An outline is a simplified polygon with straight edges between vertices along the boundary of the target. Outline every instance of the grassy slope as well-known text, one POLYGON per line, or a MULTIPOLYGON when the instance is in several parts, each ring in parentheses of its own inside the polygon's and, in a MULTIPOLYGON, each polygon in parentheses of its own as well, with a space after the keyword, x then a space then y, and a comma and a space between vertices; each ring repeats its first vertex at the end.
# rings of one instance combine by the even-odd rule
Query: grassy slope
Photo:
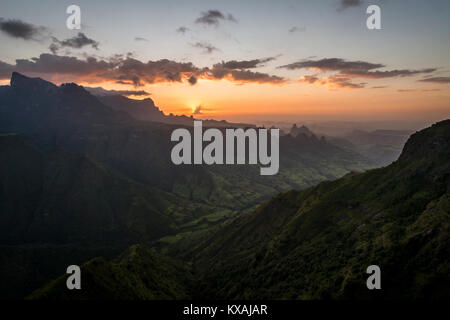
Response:
POLYGON ((370 292, 365 288, 366 267, 376 263, 382 268, 383 280, 383 298, 428 298, 449 296, 449 254, 450 240, 448 235, 450 206, 449 201, 449 147, 450 121, 446 121, 418 133, 409 141, 400 160, 388 167, 374 170, 361 174, 354 174, 335 181, 322 183, 315 187, 300 191, 292 191, 280 194, 255 211, 240 217, 189 243, 185 241, 177 246, 178 254, 195 262, 195 270, 202 281, 196 289, 201 297, 225 298, 367 298, 375 296, 381 292, 370 292))
POLYGON ((81 290, 68 290, 66 286, 67 275, 62 276, 32 294, 27 298, 34 299, 66 300, 75 299, 119 299, 123 300, 134 299, 144 300, 167 299, 184 299, 190 296, 189 289, 192 285, 187 268, 175 261, 141 245, 134 245, 113 261, 107 261, 102 258, 92 259, 81 266, 81 290))
MULTIPOLYGON (((413 136, 408 142, 400 159, 388 167, 374 170, 361 174, 350 174, 336 181, 326 182, 302 191, 291 191, 280 194, 257 209, 200 234, 200 238, 188 237, 174 244, 169 252, 185 261, 181 269, 166 267, 166 256, 155 255, 155 264, 147 264, 147 255, 132 255, 133 249, 114 262, 110 263, 98 259, 91 261, 84 266, 88 281, 88 291, 71 294, 64 288, 64 276, 32 296, 36 298, 123 298, 144 299, 185 297, 211 299, 398 299, 403 298, 420 299, 449 298, 449 276, 450 268, 449 259, 450 165, 449 161, 450 121, 444 121, 413 136), (366 268, 374 263, 382 269, 382 290, 369 291, 366 287, 366 268), (160 285, 171 291, 157 294, 160 285), (162 275, 158 270, 167 270, 162 275)), ((169 264, 180 265, 173 259, 169 264)))

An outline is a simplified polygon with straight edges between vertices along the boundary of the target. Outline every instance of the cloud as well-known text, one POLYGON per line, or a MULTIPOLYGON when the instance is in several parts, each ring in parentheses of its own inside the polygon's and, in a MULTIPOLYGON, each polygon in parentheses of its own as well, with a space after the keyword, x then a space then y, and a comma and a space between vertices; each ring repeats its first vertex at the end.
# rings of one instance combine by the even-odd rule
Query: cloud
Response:
POLYGON ((348 61, 338 58, 327 58, 319 60, 305 60, 286 65, 281 66, 278 68, 284 68, 289 70, 306 69, 318 70, 322 72, 338 72, 340 75, 352 78, 371 78, 375 79, 397 77, 404 77, 427 73, 431 73, 437 70, 434 68, 430 68, 418 70, 399 69, 383 71, 375 70, 386 67, 383 64, 373 63, 362 61, 348 61))
POLYGON ((202 49, 204 53, 208 53, 209 54, 215 51, 220 51, 219 49, 211 44, 204 42, 198 42, 194 44, 191 45, 196 48, 202 49))
POLYGON ((188 28, 183 26, 180 26, 180 27, 176 29, 176 32, 184 34, 191 29, 188 28))
POLYGON ((381 64, 376 64, 360 61, 346 61, 342 59, 336 58, 326 58, 319 60, 305 60, 282 66, 279 68, 285 68, 289 70, 301 69, 310 68, 318 69, 322 71, 332 71, 355 70, 363 70, 365 71, 383 67, 385 66, 381 64))
POLYGON ((196 84, 198 80, 196 76, 192 75, 193 76, 189 77, 188 81, 191 85, 195 85, 196 84))
POLYGON ((340 88, 360 89, 365 87, 366 83, 353 83, 350 78, 346 77, 336 76, 331 77, 327 78, 328 84, 330 84, 333 86, 340 88))
POLYGON ((145 38, 141 37, 136 37, 135 36, 134 41, 139 41, 148 42, 149 40, 145 38))
POLYGON ((152 95, 148 92, 143 90, 108 90, 101 87, 83 87, 92 94, 98 96, 108 96, 115 95, 132 96, 130 95, 139 96, 147 96, 152 95))
POLYGON ((202 105, 197 105, 199 106, 195 107, 194 111, 192 113, 193 115, 197 115, 202 114, 203 109, 202 105))
POLYGON ((87 37, 84 33, 80 32, 75 36, 61 41, 54 37, 52 37, 53 42, 50 46, 49 49, 55 54, 59 50, 66 47, 69 48, 76 49, 80 49, 86 46, 90 46, 95 49, 98 50, 98 48, 99 42, 96 41, 87 37))
POLYGON ((190 79, 193 75, 200 74, 202 70, 193 65, 191 62, 178 62, 166 59, 163 59, 155 61, 149 61, 145 63, 133 58, 127 58, 120 61, 118 65, 113 69, 108 71, 105 76, 122 81, 127 81, 137 86, 145 84, 150 84, 160 82, 181 82, 190 79))
POLYGON ((320 81, 320 78, 317 77, 317 75, 304 75, 300 80, 301 83, 306 83, 313 84, 320 81))
POLYGON ((263 63, 271 61, 275 59, 275 57, 270 57, 268 58, 236 61, 238 60, 223 61, 220 63, 214 64, 212 68, 208 70, 207 75, 210 79, 218 79, 216 80, 224 79, 241 83, 247 83, 251 82, 256 83, 265 83, 278 84, 286 82, 284 78, 259 72, 250 71, 249 69, 260 67, 263 63))
POLYGON ((344 10, 353 7, 357 7, 362 5, 364 1, 360 0, 340 0, 340 6, 339 10, 344 10))
POLYGON ((332 88, 337 88, 358 89, 366 87, 366 83, 353 83, 350 78, 343 76, 335 75, 335 76, 319 78, 317 75, 306 75, 301 78, 299 82, 301 83, 314 84, 325 85, 332 88))
POLYGON ((211 79, 229 79, 227 80, 243 83, 249 82, 260 83, 267 83, 278 84, 286 82, 284 78, 264 73, 256 72, 248 70, 247 69, 255 68, 261 63, 275 59, 273 58, 267 58, 265 59, 261 59, 238 61, 233 60, 226 62, 222 62, 214 65, 207 73, 211 79))
POLYGON ((433 88, 431 89, 423 89, 420 91, 425 92, 436 92, 441 91, 441 89, 433 88))
POLYGON ((0 30, 9 36, 15 38, 20 38, 26 40, 38 40, 43 34, 46 29, 45 27, 38 26, 28 23, 22 21, 18 19, 8 19, 0 18, 0 30))
POLYGON ((61 56, 45 53, 30 59, 17 59, 15 65, 0 62, 0 78, 8 78, 13 70, 22 73, 26 73, 35 75, 40 74, 49 75, 53 74, 58 75, 70 75, 74 77, 87 76, 92 76, 106 72, 115 67, 115 63, 97 59, 92 57, 87 58, 84 60, 69 56, 61 56))
MULTIPOLYGON (((165 59, 143 62, 129 56, 114 56, 109 59, 99 59, 92 57, 80 58, 69 56, 62 56, 46 53, 32 59, 18 59, 15 64, 10 64, 0 61, 0 79, 8 79, 14 70, 31 76, 38 76, 62 82, 72 81, 79 82, 95 83, 107 81, 139 87, 144 85, 165 82, 186 82, 194 86, 199 79, 219 80, 223 79, 241 84, 248 83, 269 83, 278 84, 286 81, 282 78, 264 73, 254 72, 247 69, 236 69, 224 67, 224 63, 216 64, 211 67, 200 68, 189 62, 181 62, 165 59)), ((256 63, 247 63, 247 67, 251 67, 256 63)), ((236 61, 236 67, 243 65, 236 61)), ((268 59, 255 59, 259 61, 265 61, 268 59)))
POLYGON ((306 27, 300 27, 294 26, 289 29, 289 33, 293 34, 294 33, 300 32, 304 32, 306 31, 306 27))
POLYGON ((244 60, 240 61, 234 60, 229 61, 220 63, 221 67, 229 69, 249 69, 259 67, 264 63, 274 60, 275 60, 275 57, 268 57, 270 58, 258 59, 248 60, 244 60))
POLYGON ((450 77, 433 77, 429 78, 426 78, 418 81, 422 82, 426 82, 442 84, 446 84, 450 83, 450 77))
POLYGON ((388 86, 375 86, 371 87, 371 89, 379 89, 388 88, 388 86))
POLYGON ((218 10, 209 10, 206 12, 201 12, 201 13, 200 17, 195 20, 195 23, 207 25, 211 26, 212 25, 217 27, 220 23, 220 21, 226 21, 237 22, 237 20, 230 14, 224 15, 226 14, 224 14, 218 10))
POLYGON ((110 60, 99 60, 93 57, 88 57, 83 60, 75 57, 65 56, 60 56, 52 54, 41 54, 40 56, 29 60, 21 59, 16 60, 16 64, 13 66, 0 61, 0 77, 5 78, 9 77, 12 71, 16 71, 27 74, 39 75, 62 76, 78 79, 77 81, 97 82, 102 81, 112 81, 124 84, 132 84, 137 86, 159 82, 181 82, 184 78, 188 78, 194 73, 201 71, 191 63, 181 63, 165 59, 154 61, 149 61, 145 63, 130 57, 118 58, 114 58, 110 60))
POLYGON ((192 115, 202 115, 206 113, 210 112, 214 110, 213 108, 208 108, 203 105, 199 104, 200 105, 196 106, 192 112, 192 115))

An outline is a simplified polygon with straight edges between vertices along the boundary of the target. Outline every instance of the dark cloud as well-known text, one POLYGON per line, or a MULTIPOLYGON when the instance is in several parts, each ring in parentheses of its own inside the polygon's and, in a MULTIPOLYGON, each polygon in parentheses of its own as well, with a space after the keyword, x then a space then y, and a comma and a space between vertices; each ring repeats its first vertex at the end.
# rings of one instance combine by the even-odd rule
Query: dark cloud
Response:
POLYGON ((141 37, 136 37, 135 36, 134 41, 141 41, 148 42, 148 39, 141 37))
POLYGON ((353 78, 377 78, 403 77, 433 72, 437 69, 432 68, 417 70, 410 70, 406 69, 382 71, 376 70, 375 69, 383 68, 386 66, 382 64, 371 63, 363 61, 348 61, 338 58, 327 58, 319 60, 305 60, 282 66, 278 68, 284 68, 289 70, 304 69, 311 69, 318 70, 322 72, 334 71, 339 73, 340 75, 353 78))
POLYGON ((25 40, 36 40, 42 36, 46 28, 27 23, 22 21, 18 19, 8 19, 0 18, 0 30, 9 36, 15 38, 21 38, 25 40))
POLYGON ((437 83, 442 84, 446 84, 450 83, 450 77, 433 77, 429 78, 426 78, 418 81, 424 82, 437 83))
POLYGON ((294 26, 289 29, 289 33, 305 32, 306 31, 306 27, 300 27, 294 26))
MULTIPOLYGON (((181 82, 185 81, 194 86, 199 79, 219 80, 224 79, 242 84, 247 83, 282 83, 286 81, 282 78, 263 73, 253 72, 246 69, 236 69, 226 68, 221 64, 217 64, 209 68, 200 68, 189 62, 178 62, 166 59, 154 61, 143 62, 129 56, 120 56, 107 59, 97 59, 89 56, 84 59, 68 56, 62 56, 51 54, 41 54, 40 56, 30 59, 18 59, 15 64, 10 64, 0 61, 0 79, 8 79, 13 71, 15 71, 33 76, 49 77, 71 81, 94 83, 104 81, 110 81, 122 84, 133 85, 137 87, 149 84, 164 82, 181 82)), ((259 59, 260 62, 267 59, 259 59)))
POLYGON ((136 96, 147 96, 152 95, 146 91, 142 90, 108 90, 101 87, 83 87, 92 94, 98 96, 122 95, 127 96, 133 95, 136 96))
POLYGON ((202 12, 199 18, 197 18, 195 22, 201 24, 218 26, 221 20, 224 21, 228 21, 237 22, 237 20, 230 14, 224 15, 226 14, 224 14, 218 10, 209 10, 206 12, 202 12))
POLYGON ((198 81, 196 76, 192 75, 188 80, 188 81, 191 85, 195 85, 197 82, 198 81))
POLYGON ((215 51, 219 51, 220 50, 216 47, 208 43, 204 42, 198 42, 194 44, 191 45, 196 48, 202 49, 204 53, 208 53, 209 54, 215 51))
POLYGON ((352 7, 357 7, 362 5, 364 1, 360 0, 340 0, 340 10, 344 10, 349 8, 352 7))
POLYGON ((183 63, 166 59, 162 59, 157 61, 149 61, 145 63, 133 58, 128 58, 119 62, 119 63, 114 69, 110 70, 105 76, 122 81, 131 81, 136 87, 147 83, 148 84, 159 82, 182 82, 183 79, 187 80, 198 73, 201 73, 201 69, 194 66, 191 62, 183 63))
POLYGON ((323 71, 330 71, 357 70, 361 70, 366 71, 383 67, 385 66, 381 64, 376 64, 360 61, 346 61, 342 59, 336 58, 326 58, 319 60, 305 60, 282 66, 279 68, 285 68, 290 70, 299 69, 312 68, 319 69, 323 71))
POLYGON ((245 83, 245 82, 266 83, 277 84, 284 83, 285 81, 282 77, 266 74, 267 73, 254 72, 247 70, 234 70, 229 73, 234 81, 245 83))
POLYGON ((0 63, 0 77, 5 78, 9 78, 11 72, 14 71, 27 74, 45 74, 49 75, 53 74, 58 75, 70 75, 75 77, 95 75, 103 73, 114 68, 116 64, 108 61, 101 60, 91 57, 81 60, 75 57, 65 56, 60 56, 46 53, 30 59, 17 59, 15 65, 0 63))
POLYGON ((246 69, 255 68, 261 63, 275 59, 273 58, 267 58, 265 59, 259 59, 244 61, 233 61, 223 62, 216 64, 208 71, 208 75, 213 79, 226 79, 242 83, 248 82, 263 83, 268 83, 277 84, 285 82, 285 79, 277 76, 271 75, 265 73, 255 72, 246 69))
POLYGON ((264 63, 274 60, 275 60, 275 57, 271 57, 263 59, 243 60, 240 61, 234 60, 220 63, 221 67, 229 69, 249 69, 259 67, 264 63))
POLYGON ((81 49, 82 48, 86 46, 90 46, 95 49, 98 50, 98 48, 99 42, 96 41, 87 37, 84 33, 80 32, 75 36, 61 41, 54 37, 52 37, 53 42, 50 46, 49 49, 54 53, 63 48, 81 49))
POLYGON ((178 28, 177 27, 176 32, 184 34, 191 29, 188 28, 183 26, 182 26, 178 28))

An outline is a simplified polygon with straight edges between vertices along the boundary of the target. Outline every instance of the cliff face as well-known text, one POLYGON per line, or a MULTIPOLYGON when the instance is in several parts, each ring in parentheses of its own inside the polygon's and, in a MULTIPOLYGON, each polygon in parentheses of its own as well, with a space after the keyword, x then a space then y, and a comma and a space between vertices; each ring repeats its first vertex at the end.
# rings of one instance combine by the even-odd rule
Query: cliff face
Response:
POLYGON ((446 159, 450 159, 450 141, 448 133, 450 125, 450 120, 446 120, 435 124, 428 128, 418 132, 412 135, 405 145, 402 153, 398 161, 406 161, 427 158, 446 159))

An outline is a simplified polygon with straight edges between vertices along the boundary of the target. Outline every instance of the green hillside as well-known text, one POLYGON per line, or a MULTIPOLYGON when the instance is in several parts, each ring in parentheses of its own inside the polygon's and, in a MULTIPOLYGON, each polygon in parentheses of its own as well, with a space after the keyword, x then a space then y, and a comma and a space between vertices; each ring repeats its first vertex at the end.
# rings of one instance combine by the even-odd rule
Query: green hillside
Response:
POLYGON ((162 255, 157 255, 155 265, 146 265, 146 255, 137 255, 128 271, 120 267, 124 257, 128 257, 135 247, 111 263, 96 258, 83 266, 88 290, 71 294, 64 286, 64 276, 33 294, 33 298, 73 298, 118 297, 144 299, 180 297, 173 294, 154 294, 156 284, 144 280, 150 278, 163 285, 170 281, 166 288, 172 288, 183 297, 206 299, 448 299, 450 286, 449 235, 450 192, 450 120, 445 120, 415 134, 409 139, 399 160, 387 167, 358 174, 349 174, 338 180, 323 183, 304 190, 281 193, 255 210, 241 215, 206 231, 195 233, 171 244, 167 249, 168 254, 179 261, 171 263, 184 265, 184 271, 164 267, 165 273, 154 277, 148 274, 158 273, 166 258, 162 255), (369 291, 366 287, 366 268, 373 264, 381 266, 382 290, 369 291), (129 283, 136 284, 132 291, 129 283))
POLYGON ((103 300, 107 299, 138 300, 187 299, 190 295, 191 280, 189 276, 189 270, 175 261, 141 245, 134 245, 113 261, 107 261, 102 258, 92 259, 81 266, 82 290, 67 290, 66 283, 68 275, 62 276, 31 295, 28 299, 36 299, 65 300, 76 299, 103 300))
POLYGON ((267 299, 372 298, 378 296, 385 298, 443 298, 449 296, 449 264, 450 162, 450 120, 446 120, 413 135, 406 145, 400 159, 390 166, 360 174, 350 174, 336 181, 326 182, 302 191, 292 191, 280 194, 254 211, 237 218, 188 243, 186 239, 171 248, 172 253, 194 263, 196 274, 200 280, 197 290, 199 296, 213 298, 267 299), (373 264, 380 265, 382 272, 382 292, 369 291, 366 287, 366 267, 373 264))

